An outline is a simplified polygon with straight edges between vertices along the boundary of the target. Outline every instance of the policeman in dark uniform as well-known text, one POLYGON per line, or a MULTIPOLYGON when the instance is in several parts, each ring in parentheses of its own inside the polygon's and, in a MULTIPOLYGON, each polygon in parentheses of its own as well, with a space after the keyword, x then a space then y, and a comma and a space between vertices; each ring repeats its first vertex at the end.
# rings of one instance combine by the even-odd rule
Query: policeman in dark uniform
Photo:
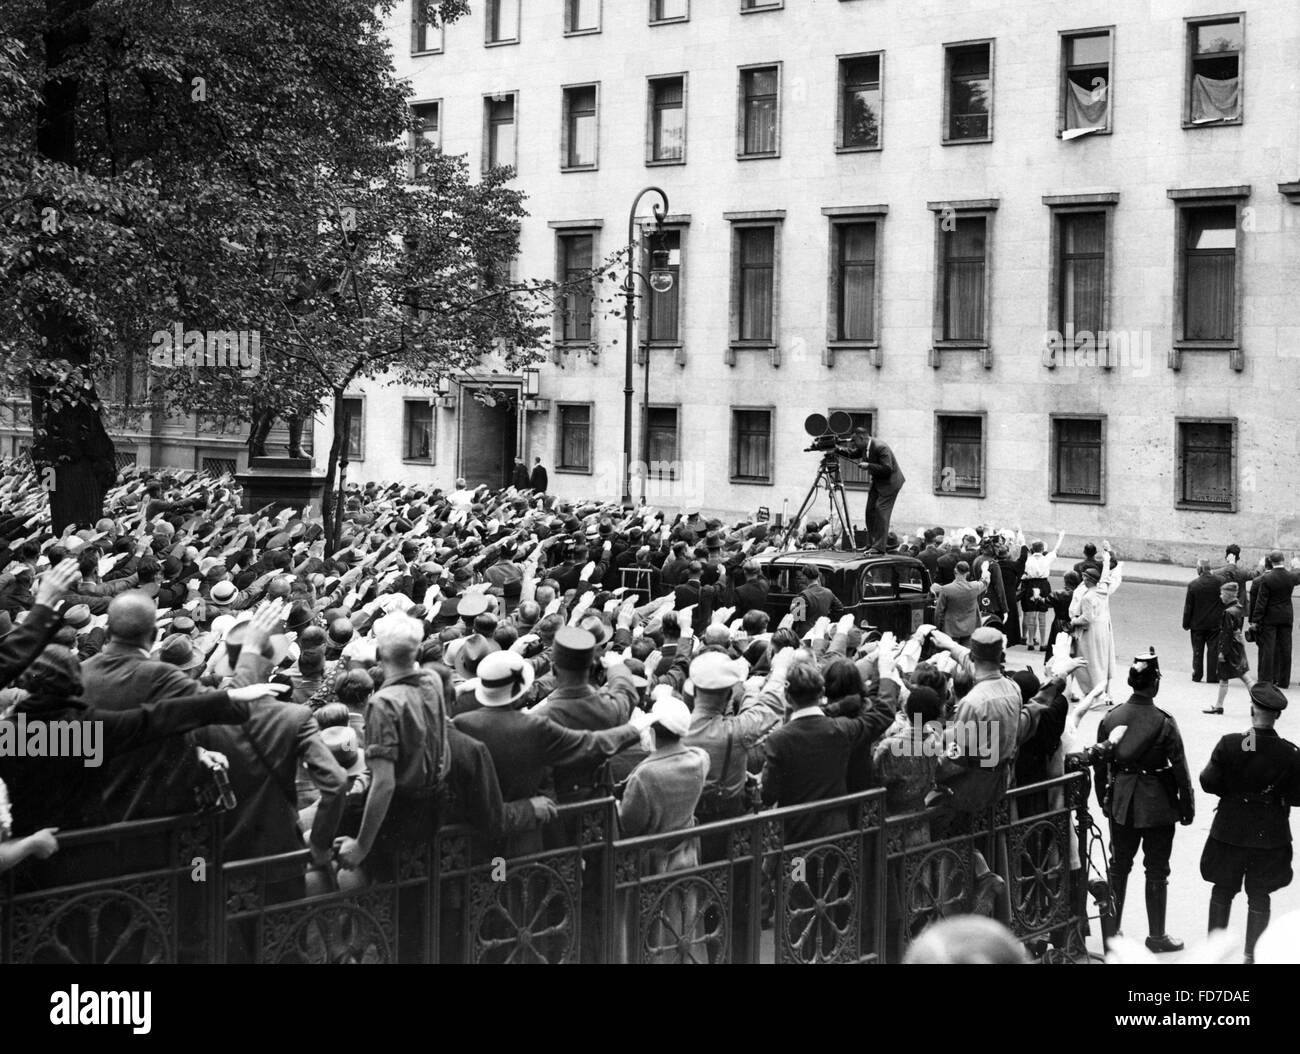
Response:
POLYGON ((1248 905, 1245 953, 1247 962, 1252 962, 1256 942, 1270 921, 1270 893, 1289 885, 1292 879, 1292 846, 1288 809, 1300 803, 1300 747, 1279 736, 1273 725, 1288 703, 1284 694, 1271 683, 1260 681, 1250 687, 1252 729, 1222 736, 1200 778, 1202 789, 1221 798, 1201 859, 1201 876, 1213 885, 1209 909, 1209 930, 1227 928, 1233 899, 1245 883, 1248 905))
POLYGON ((1134 695, 1103 718, 1098 728, 1098 743, 1107 741, 1113 728, 1128 726, 1115 748, 1112 762, 1099 758, 1096 768, 1098 798, 1110 822, 1111 840, 1110 882, 1114 898, 1116 927, 1122 918, 1127 883, 1139 846, 1143 848, 1149 933, 1145 946, 1156 953, 1182 950, 1183 943, 1165 933, 1169 867, 1175 823, 1190 825, 1194 817, 1194 797, 1181 738, 1175 719, 1153 704, 1161 680, 1158 659, 1154 652, 1135 657, 1127 678, 1134 695))

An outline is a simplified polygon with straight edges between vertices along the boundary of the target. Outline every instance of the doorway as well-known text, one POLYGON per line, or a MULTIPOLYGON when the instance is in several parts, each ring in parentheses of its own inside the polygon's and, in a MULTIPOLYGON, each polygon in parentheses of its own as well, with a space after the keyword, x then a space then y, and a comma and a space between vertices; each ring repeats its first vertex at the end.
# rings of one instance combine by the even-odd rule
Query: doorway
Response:
POLYGON ((483 386, 462 386, 459 404, 460 431, 458 476, 463 477, 470 488, 485 484, 494 489, 510 486, 514 462, 518 449, 519 388, 483 386))

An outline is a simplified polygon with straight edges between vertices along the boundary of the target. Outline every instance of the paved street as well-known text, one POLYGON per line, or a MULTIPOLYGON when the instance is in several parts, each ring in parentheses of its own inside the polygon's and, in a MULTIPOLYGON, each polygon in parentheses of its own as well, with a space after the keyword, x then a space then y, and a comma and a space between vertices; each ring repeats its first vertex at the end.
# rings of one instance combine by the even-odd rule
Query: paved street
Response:
MULTIPOLYGON (((1153 645, 1161 659, 1163 678, 1158 704, 1176 718, 1186 746, 1193 782, 1197 790, 1197 816, 1191 827, 1179 827, 1175 838, 1168 915, 1168 931, 1188 942, 1203 938, 1210 888, 1199 876, 1199 857, 1213 818, 1214 798, 1200 793, 1198 776, 1220 735, 1249 726, 1247 690, 1237 681, 1230 690, 1224 716, 1205 715, 1200 711, 1213 703, 1218 686, 1192 683, 1190 638, 1180 627, 1185 590, 1181 587, 1127 583, 1121 587, 1111 602, 1121 676, 1134 655, 1153 645)), ((1130 936, 1146 936, 1140 856, 1129 886, 1129 905, 1125 910, 1124 929, 1130 936)), ((1281 735, 1294 740, 1300 739, 1300 698, 1294 690, 1288 692, 1294 707, 1284 714, 1278 726, 1281 735)), ((1300 908, 1300 884, 1294 884, 1273 896, 1273 918, 1300 908)), ((1244 890, 1234 902, 1231 930, 1244 940, 1246 906, 1244 890)), ((1011 650, 1010 667, 1041 666, 1041 656, 1036 653, 1032 665, 1022 647, 1011 650)), ((1092 741, 1100 714, 1085 719, 1082 732, 1092 741)), ((1113 693, 1119 702, 1126 697, 1127 690, 1122 678, 1113 693)), ((1248 647, 1252 669, 1256 661, 1254 645, 1248 647)), ((1292 811, 1292 829, 1296 832, 1297 812, 1292 811)), ((1101 819, 1094 802, 1094 816, 1101 819)))

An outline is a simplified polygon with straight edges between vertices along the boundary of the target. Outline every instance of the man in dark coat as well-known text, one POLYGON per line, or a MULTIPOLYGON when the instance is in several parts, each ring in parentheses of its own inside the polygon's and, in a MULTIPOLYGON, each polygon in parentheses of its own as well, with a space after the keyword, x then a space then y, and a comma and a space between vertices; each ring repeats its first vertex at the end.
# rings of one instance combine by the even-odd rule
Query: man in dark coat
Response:
POLYGON ((546 469, 542 465, 540 457, 536 457, 534 466, 529 477, 529 484, 532 490, 539 494, 545 493, 548 488, 548 474, 546 469))
POLYGON ((1289 686, 1291 666, 1293 615, 1292 592, 1300 576, 1300 569, 1294 561, 1291 570, 1284 566, 1284 555, 1279 551, 1272 551, 1267 558, 1270 568, 1256 581, 1250 607, 1250 621, 1254 626, 1258 650, 1258 680, 1271 682, 1282 690, 1289 686))
POLYGON ((526 464, 522 458, 516 456, 514 463, 512 474, 511 485, 518 490, 530 489, 530 474, 527 468, 526 464))
POLYGON ((898 493, 905 482, 905 477, 888 445, 871 436, 864 426, 854 430, 850 449, 854 459, 871 477, 870 490, 865 513, 865 522, 871 552, 882 554, 886 552, 893 507, 898 493))
POLYGON ((1204 676, 1210 684, 1218 681, 1218 658, 1219 631, 1224 606, 1220 597, 1220 579, 1215 576, 1208 560, 1199 560, 1197 566, 1197 577, 1187 586, 1182 625, 1191 634, 1193 681, 1201 682, 1204 676))
POLYGON ((1161 682, 1158 659, 1153 653, 1136 657, 1128 673, 1128 682, 1134 693, 1129 700, 1109 712, 1098 725, 1098 743, 1107 743, 1112 731, 1123 725, 1127 729, 1114 749, 1113 761, 1096 761, 1097 796, 1110 823, 1111 839, 1110 883, 1113 895, 1116 927, 1122 918, 1127 883, 1139 846, 1143 849, 1146 878, 1146 902, 1149 930, 1145 946, 1156 953, 1182 950, 1183 943, 1165 932, 1169 867, 1176 822, 1189 826, 1194 818, 1194 799, 1181 736, 1174 718, 1153 704, 1161 682))
POLYGON ((794 620, 793 630, 800 638, 820 617, 828 617, 834 622, 844 614, 842 602, 824 583, 821 570, 813 565, 800 566, 798 573, 802 591, 792 600, 790 610, 794 620))
POLYGON ((741 616, 751 610, 765 610, 771 583, 763 576, 760 565, 755 561, 746 561, 744 568, 745 581, 735 589, 736 611, 741 616))
POLYGON ((1289 808, 1300 804, 1300 747, 1279 736, 1273 727, 1288 701, 1276 686, 1260 680, 1250 689, 1252 726, 1249 731, 1222 736, 1200 778, 1202 789, 1221 798, 1201 859, 1202 877, 1212 884, 1208 930, 1227 929, 1232 902, 1244 882, 1248 901, 1245 960, 1252 963, 1256 942, 1269 923, 1271 893, 1290 884, 1292 877, 1292 843, 1289 819, 1289 808))

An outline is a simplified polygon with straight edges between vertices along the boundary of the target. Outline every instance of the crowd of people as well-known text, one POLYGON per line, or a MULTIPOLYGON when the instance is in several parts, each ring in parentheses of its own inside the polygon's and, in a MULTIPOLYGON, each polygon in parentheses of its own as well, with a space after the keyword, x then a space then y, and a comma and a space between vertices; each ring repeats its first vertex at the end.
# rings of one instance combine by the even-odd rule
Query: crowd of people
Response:
MULTIPOLYGON (((1128 725, 1153 724, 1170 767, 1182 762, 1176 729, 1140 712, 1109 722, 1091 747, 1078 735, 1082 715, 1110 704, 1117 663, 1107 604, 1123 577, 1109 545, 1093 547, 1055 589, 1051 566, 1060 547, 989 527, 888 539, 890 552, 918 557, 934 577, 936 617, 904 640, 860 623, 812 571, 788 611, 773 610, 763 562, 779 550, 769 525, 562 500, 531 488, 438 490, 399 484, 348 484, 340 538, 328 548, 320 518, 288 507, 245 513, 229 477, 130 473, 109 493, 101 520, 54 534, 45 526, 30 476, 13 469, 0 482, 0 798, 0 870, 18 866, 57 879, 58 831, 224 806, 226 860, 308 852, 276 873, 273 895, 285 899, 392 878, 397 846, 428 842, 441 824, 464 823, 507 857, 539 850, 559 804, 615 795, 622 836, 682 833, 654 855, 661 872, 725 855, 726 845, 693 833, 697 824, 884 787, 889 814, 929 813, 908 839, 960 834, 999 796, 1082 765, 1096 765, 1099 791, 1128 787, 1124 803, 1102 798, 1114 824, 1127 822, 1128 799, 1142 800, 1151 743, 1124 738, 1128 725), (3 750, 5 736, 69 722, 103 723, 103 764, 3 750), (1041 669, 1006 672, 1007 648, 1043 649, 1041 669)), ((976 853, 974 902, 979 913, 1007 916, 1005 877, 976 853)), ((828 809, 799 817, 787 837, 802 841, 850 829, 848 812, 828 809)), ((1152 897, 1151 840, 1147 840, 1149 948, 1179 947, 1163 930, 1163 893, 1152 897)), ((1160 677, 1153 655, 1129 668, 1128 684, 1149 707, 1160 677)), ((831 547, 830 525, 810 523, 790 545, 831 547)), ((1137 842, 1121 841, 1111 884, 1126 880, 1137 842)), ((1072 843, 1073 888, 1083 897, 1085 859, 1072 843)), ((1187 823, 1192 799, 1179 785, 1171 809, 1187 823)))

